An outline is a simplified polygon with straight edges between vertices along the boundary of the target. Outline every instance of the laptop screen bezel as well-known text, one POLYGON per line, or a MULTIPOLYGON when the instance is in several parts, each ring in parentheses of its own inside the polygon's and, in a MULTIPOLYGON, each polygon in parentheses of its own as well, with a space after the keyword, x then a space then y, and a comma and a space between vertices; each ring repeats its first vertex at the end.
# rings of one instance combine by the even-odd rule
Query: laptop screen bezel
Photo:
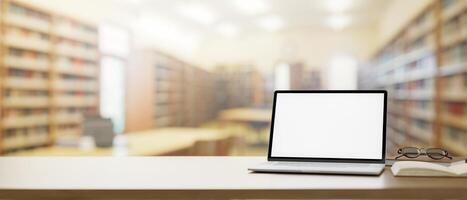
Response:
POLYGON ((318 162, 342 162, 365 163, 384 163, 386 155, 386 131, 387 109, 387 91, 383 90, 276 90, 274 93, 272 113, 270 133, 270 138, 268 150, 268 161, 294 161, 311 162, 309 161, 318 162), (384 96, 383 126, 382 129, 383 136, 382 139, 382 154, 381 159, 364 159, 342 158, 330 158, 308 157, 275 157, 271 156, 274 130, 277 95, 281 93, 310 93, 315 94, 313 93, 344 94, 356 94, 354 93, 363 94, 383 94, 384 96))

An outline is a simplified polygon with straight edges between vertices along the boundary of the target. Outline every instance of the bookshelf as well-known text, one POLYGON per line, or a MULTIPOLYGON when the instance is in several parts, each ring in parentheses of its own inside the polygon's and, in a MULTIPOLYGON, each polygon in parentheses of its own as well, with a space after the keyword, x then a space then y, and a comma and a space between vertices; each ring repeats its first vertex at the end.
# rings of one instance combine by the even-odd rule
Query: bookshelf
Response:
POLYGON ((261 73, 249 65, 226 65, 224 66, 219 66, 214 70, 217 77, 216 91, 218 104, 217 105, 219 109, 224 109, 240 107, 247 107, 264 105, 266 98, 266 92, 265 79, 261 73))
POLYGON ((215 102, 215 75, 212 73, 187 63, 174 57, 155 50, 145 49, 142 49, 133 51, 129 61, 131 70, 127 70, 126 113, 126 132, 145 130, 155 128, 189 126, 197 126, 206 121, 214 118, 217 113, 215 102))
POLYGON ((467 58, 467 1, 451 1, 443 0, 441 4, 442 13, 441 18, 441 26, 440 59, 440 115, 439 117, 442 125, 440 130, 441 136, 440 140, 442 145, 450 148, 450 150, 462 155, 467 155, 467 58))
POLYGON ((80 135, 81 131, 81 124, 85 116, 94 116, 98 114, 99 90, 99 61, 98 38, 97 28, 91 24, 84 23, 63 15, 54 15, 54 23, 51 29, 54 37, 53 46, 54 50, 52 65, 54 69, 53 73, 52 82, 53 93, 52 108, 53 117, 52 122, 54 130, 52 130, 52 137, 56 138, 62 136, 67 137, 80 135))
POLYGON ((2 0, 0 16, 2 36, 0 47, 0 122, 0 149, 2 153, 52 144, 58 136, 72 132, 78 135, 83 114, 97 114, 98 106, 98 88, 99 56, 97 42, 97 28, 86 23, 14 0, 2 0))
POLYGON ((396 149, 403 146, 410 146, 430 147, 434 146, 446 148, 455 155, 467 155, 466 107, 467 97, 466 63, 464 61, 466 54, 464 35, 467 29, 467 17, 465 1, 447 0, 434 0, 402 28, 387 44, 383 46, 369 62, 359 68, 359 88, 366 89, 385 89, 389 91, 388 112, 388 155, 394 154, 396 149))

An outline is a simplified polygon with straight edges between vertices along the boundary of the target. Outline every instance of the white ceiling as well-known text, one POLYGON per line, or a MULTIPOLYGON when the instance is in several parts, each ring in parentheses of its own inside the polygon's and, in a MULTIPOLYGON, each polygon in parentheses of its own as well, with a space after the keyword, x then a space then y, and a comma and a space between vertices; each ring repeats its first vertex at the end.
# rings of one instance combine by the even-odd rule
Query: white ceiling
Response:
MULTIPOLYGON (((350 27, 370 26, 375 24, 390 2, 389 0, 263 0, 269 8, 266 12, 254 14, 248 14, 241 11, 235 4, 235 0, 112 0, 100 0, 115 2, 119 10, 124 10, 135 19, 149 15, 155 17, 161 17, 181 25, 204 33, 213 31, 215 26, 224 23, 234 24, 239 30, 239 32, 248 33, 252 31, 262 31, 256 22, 263 17, 271 15, 279 16, 284 21, 284 28, 290 29, 301 28, 318 27, 322 28, 327 26, 326 22, 332 15, 344 15, 350 17, 351 21, 350 27), (209 9, 214 17, 213 23, 208 25, 199 23, 180 14, 179 9, 187 4, 201 5, 209 9), (327 4, 332 1, 338 6, 350 2, 349 8, 341 11, 333 11, 327 4)), ((247 4, 252 0, 239 0, 247 4)))
MULTIPOLYGON (((234 28, 237 36, 241 36, 266 33, 271 32, 261 27, 258 23, 265 17, 270 16, 280 19, 282 25, 281 30, 301 30, 330 29, 329 20, 334 16, 347 16, 350 22, 345 28, 363 28, 374 27, 387 8, 395 0, 65 0, 20 0, 61 13, 65 13, 94 23, 110 23, 120 25, 132 31, 136 43, 142 43, 147 46, 155 46, 175 52, 185 51, 189 54, 209 39, 224 39, 225 35, 220 34, 220 26, 231 33, 234 28), (200 15, 212 14, 211 18, 207 24, 200 23, 183 14, 180 10, 193 5, 200 6, 209 12, 202 11, 200 15), (248 8, 254 7, 252 1, 261 1, 267 8, 264 12, 252 13, 243 12, 236 3, 246 4, 248 8)), ((269 17, 269 25, 277 26, 278 22, 273 20, 269 17)))
POLYGON ((349 17, 350 21, 349 27, 354 27, 371 26, 375 24, 392 0, 65 0, 22 0, 29 3, 33 3, 60 12, 64 12, 90 21, 105 22, 111 22, 130 27, 134 26, 139 21, 143 20, 149 21, 143 25, 147 26, 152 21, 162 20, 174 26, 178 26, 190 31, 200 34, 209 34, 215 32, 218 27, 222 24, 234 25, 239 33, 250 33, 265 30, 258 26, 258 22, 263 17, 273 15, 280 18, 283 22, 283 29, 316 28, 330 27, 327 24, 331 16, 337 15, 349 17), (213 23, 209 24, 201 24, 181 14, 180 9, 187 5, 200 5, 208 9, 213 16, 213 23), (254 14, 248 14, 242 11, 234 2, 239 2, 248 7, 252 1, 259 1, 266 5, 266 11, 254 14), (334 10, 328 6, 333 3, 334 10))

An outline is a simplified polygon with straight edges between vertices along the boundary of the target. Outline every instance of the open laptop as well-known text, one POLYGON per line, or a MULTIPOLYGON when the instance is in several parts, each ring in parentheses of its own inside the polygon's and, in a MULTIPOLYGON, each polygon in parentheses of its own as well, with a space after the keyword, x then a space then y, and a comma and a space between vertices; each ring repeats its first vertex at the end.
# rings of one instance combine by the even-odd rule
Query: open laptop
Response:
POLYGON ((275 91, 274 96, 272 117, 268 155, 268 161, 248 169, 257 172, 280 172, 303 173, 348 174, 373 175, 379 175, 385 167, 386 125, 386 117, 387 91, 377 90, 364 91, 360 90, 321 90, 317 91, 275 91))

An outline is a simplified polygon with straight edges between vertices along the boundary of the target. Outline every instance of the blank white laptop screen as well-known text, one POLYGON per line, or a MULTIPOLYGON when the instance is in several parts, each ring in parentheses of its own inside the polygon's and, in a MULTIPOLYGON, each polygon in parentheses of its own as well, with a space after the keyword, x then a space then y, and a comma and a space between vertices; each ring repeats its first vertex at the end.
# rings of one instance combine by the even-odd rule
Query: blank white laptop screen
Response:
POLYGON ((320 158, 361 159, 382 159, 383 152, 384 100, 384 93, 277 93, 275 111, 271 153, 271 157, 287 157, 320 158))

